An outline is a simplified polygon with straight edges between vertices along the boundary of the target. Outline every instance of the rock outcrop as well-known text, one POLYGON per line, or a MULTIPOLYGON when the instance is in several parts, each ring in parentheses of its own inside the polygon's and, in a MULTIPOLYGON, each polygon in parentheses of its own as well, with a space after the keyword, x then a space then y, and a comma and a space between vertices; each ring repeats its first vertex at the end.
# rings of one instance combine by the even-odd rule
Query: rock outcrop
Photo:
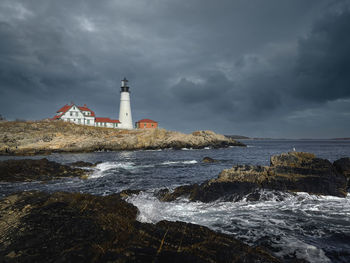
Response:
POLYGON ((196 131, 191 134, 187 134, 161 129, 149 129, 125 130, 95 127, 80 125, 59 121, 43 121, 39 122, 8 122, 0 123, 0 155, 24 155, 47 154, 54 152, 82 152, 105 151, 127 150, 148 149, 161 149, 172 148, 176 149, 187 148, 195 148, 195 149, 208 147, 217 148, 232 146, 245 146, 244 144, 211 131, 196 131))
POLYGON ((69 177, 84 177, 88 175, 88 171, 81 169, 77 168, 73 168, 69 166, 60 164, 43 158, 38 160, 27 159, 19 160, 10 160, 0 161, 0 181, 7 182, 14 182, 37 181, 46 181, 54 179, 64 178, 69 177))
POLYGON ((0 257, 2 262, 281 262, 260 248, 254 248, 244 244, 229 235, 217 233, 205 227, 188 223, 162 221, 154 225, 136 221, 138 211, 137 208, 123 200, 117 194, 103 197, 77 193, 59 193, 50 194, 39 192, 23 192, 0 200, 0 257))
POLYGON ((82 161, 75 161, 77 162, 68 163, 68 165, 75 167, 94 167, 98 164, 102 162, 93 163, 82 161))
POLYGON ((324 195, 330 195, 342 197, 346 197, 347 180, 345 176, 339 172, 328 160, 316 158, 314 154, 299 152, 291 152, 271 157, 271 162, 270 166, 237 165, 229 169, 223 170, 219 175, 217 179, 213 179, 205 182, 200 185, 196 184, 177 187, 173 192, 165 190, 160 191, 157 195, 163 201, 172 201, 179 197, 183 196, 187 197, 192 201, 210 202, 219 199, 230 201, 237 201, 248 195, 252 198, 257 189, 267 189, 283 191, 300 192, 307 192, 311 194, 324 195))
POLYGON ((219 161, 217 160, 216 160, 210 157, 204 157, 202 160, 202 162, 207 163, 215 163, 219 161))
POLYGON ((338 172, 342 174, 347 178, 348 182, 348 188, 350 188, 350 157, 346 157, 336 160, 333 164, 335 168, 336 168, 338 172))

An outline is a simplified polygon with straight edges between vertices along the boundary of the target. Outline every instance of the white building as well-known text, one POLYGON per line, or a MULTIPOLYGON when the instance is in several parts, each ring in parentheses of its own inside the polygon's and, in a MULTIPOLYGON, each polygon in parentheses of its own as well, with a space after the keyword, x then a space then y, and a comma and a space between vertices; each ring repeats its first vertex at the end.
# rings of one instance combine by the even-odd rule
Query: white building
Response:
POLYGON ((121 82, 120 102, 119 119, 121 123, 119 128, 126 129, 133 129, 133 125, 132 118, 130 102, 130 95, 128 83, 128 81, 124 76, 124 78, 121 82))
POLYGON ((88 108, 86 104, 83 106, 78 106, 74 104, 68 105, 67 104, 57 111, 57 114, 50 120, 61 120, 77 124, 93 126, 100 127, 117 128, 124 129, 133 129, 133 125, 132 118, 130 102, 130 94, 128 85, 128 81, 125 77, 122 81, 120 96, 120 103, 119 120, 115 120, 103 117, 96 117, 94 112, 88 108))
POLYGON ((102 127, 115 128, 119 128, 118 125, 120 124, 119 120, 113 120, 109 118, 101 117, 96 117, 94 112, 88 108, 86 104, 83 106, 78 106, 74 104, 68 105, 67 104, 58 110, 56 115, 51 120, 61 120, 78 124, 91 126, 102 127))

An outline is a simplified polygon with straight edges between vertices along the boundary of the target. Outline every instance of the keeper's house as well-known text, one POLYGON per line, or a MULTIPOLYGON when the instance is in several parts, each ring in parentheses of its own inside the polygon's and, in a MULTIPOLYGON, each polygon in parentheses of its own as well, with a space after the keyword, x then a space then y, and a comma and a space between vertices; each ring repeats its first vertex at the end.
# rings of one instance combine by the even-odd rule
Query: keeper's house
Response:
POLYGON ((57 111, 57 114, 50 120, 61 120, 78 124, 91 126, 102 127, 114 128, 118 128, 119 120, 113 120, 108 118, 96 117, 94 112, 88 108, 86 104, 83 106, 78 106, 74 104, 68 105, 67 104, 57 111))
POLYGON ((155 121, 150 119, 142 119, 135 123, 136 128, 141 129, 147 129, 158 128, 158 122, 155 121))

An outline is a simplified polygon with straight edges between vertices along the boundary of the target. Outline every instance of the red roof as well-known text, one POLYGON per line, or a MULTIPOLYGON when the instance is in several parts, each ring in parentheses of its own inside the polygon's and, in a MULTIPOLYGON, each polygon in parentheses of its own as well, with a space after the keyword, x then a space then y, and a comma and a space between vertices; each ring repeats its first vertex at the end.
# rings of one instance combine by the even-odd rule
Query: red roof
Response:
POLYGON ((56 115, 52 118, 50 119, 52 120, 56 120, 60 118, 64 113, 63 113, 56 115))
POLYGON ((91 112, 91 115, 89 115, 95 117, 95 113, 91 110, 89 108, 88 109, 86 104, 85 103, 84 106, 78 106, 78 108, 82 111, 87 111, 91 112))
POLYGON ((141 120, 140 120, 136 123, 158 123, 156 121, 149 119, 143 119, 141 120))
POLYGON ((72 106, 73 105, 67 105, 66 103, 66 105, 62 107, 62 108, 57 111, 57 113, 62 112, 64 113, 69 110, 72 106))
POLYGON ((114 123, 120 123, 120 121, 118 120, 113 120, 109 118, 105 117, 96 117, 95 120, 95 122, 99 122, 114 123))
MULTIPOLYGON (((93 117, 95 117, 95 113, 91 110, 89 108, 88 109, 86 104, 85 103, 84 106, 76 106, 82 111, 87 111, 91 112, 90 116, 93 117)), ((57 111, 57 113, 62 112, 64 113, 68 111, 73 105, 74 104, 70 105, 67 105, 66 103, 66 105, 62 107, 62 108, 57 111)), ((56 117, 55 115, 54 119, 56 117)))

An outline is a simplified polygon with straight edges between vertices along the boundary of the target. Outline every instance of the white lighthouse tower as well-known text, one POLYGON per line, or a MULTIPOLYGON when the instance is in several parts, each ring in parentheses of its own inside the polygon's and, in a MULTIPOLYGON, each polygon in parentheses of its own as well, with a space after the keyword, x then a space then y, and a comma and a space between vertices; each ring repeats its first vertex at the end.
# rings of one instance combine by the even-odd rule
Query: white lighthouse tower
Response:
POLYGON ((120 104, 119 116, 119 120, 121 123, 118 127, 122 129, 133 129, 133 125, 132 118, 130 102, 130 94, 128 85, 128 81, 124 76, 124 78, 121 82, 120 104))

